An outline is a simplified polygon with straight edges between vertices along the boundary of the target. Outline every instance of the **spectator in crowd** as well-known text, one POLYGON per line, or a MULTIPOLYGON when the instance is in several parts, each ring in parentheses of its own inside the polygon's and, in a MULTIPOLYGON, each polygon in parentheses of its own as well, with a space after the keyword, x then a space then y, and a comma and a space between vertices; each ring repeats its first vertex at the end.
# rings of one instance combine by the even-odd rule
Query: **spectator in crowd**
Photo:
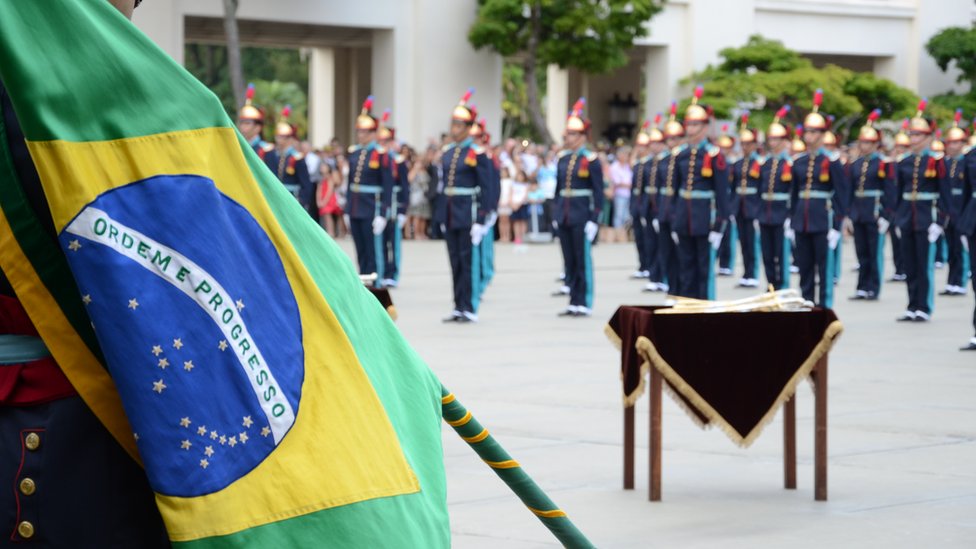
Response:
POLYGON ((627 226, 630 221, 630 201, 633 172, 630 163, 630 147, 623 146, 617 149, 613 162, 609 166, 609 180, 612 191, 613 210, 612 217, 612 231, 608 231, 609 241, 614 242, 627 242, 627 226))
POLYGON ((431 215, 430 190, 432 179, 430 171, 436 154, 436 149, 430 147, 425 152, 423 156, 418 158, 417 153, 411 148, 406 149, 411 168, 408 177, 410 186, 409 203, 407 212, 408 222, 405 238, 409 239, 426 240, 428 226, 431 215))
POLYGON ((320 180, 316 195, 316 203, 318 210, 318 216, 320 223, 327 233, 336 239, 344 237, 345 229, 342 219, 343 211, 339 204, 338 191, 341 185, 340 172, 327 162, 319 162, 319 176, 320 180))

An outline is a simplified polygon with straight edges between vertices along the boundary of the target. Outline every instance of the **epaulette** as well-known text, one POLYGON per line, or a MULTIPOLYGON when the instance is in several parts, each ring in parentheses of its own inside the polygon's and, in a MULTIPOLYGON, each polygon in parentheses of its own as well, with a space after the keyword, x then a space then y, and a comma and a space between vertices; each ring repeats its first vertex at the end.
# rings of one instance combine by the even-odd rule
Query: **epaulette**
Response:
POLYGON ((594 152, 588 151, 587 150, 584 156, 587 160, 591 162, 597 160, 598 158, 598 154, 594 152))
POLYGON ((394 160, 397 164, 401 164, 405 162, 406 158, 403 154, 397 153, 394 156, 394 160))
POLYGON ((646 162, 651 161, 655 158, 655 154, 648 154, 640 159, 639 162, 642 163, 646 162))
POLYGON ((838 161, 840 158, 840 152, 838 151, 830 151, 824 150, 823 153, 830 161, 838 161))
POLYGON ((375 148, 375 150, 380 154, 384 154, 388 151, 383 147, 378 145, 375 148))
POLYGON ((671 151, 667 149, 665 149, 657 155, 658 160, 662 160, 666 158, 671 155, 671 151))
POLYGON ((470 145, 470 149, 475 151, 476 154, 485 154, 485 148, 477 143, 473 143, 470 145))
POLYGON ((561 150, 557 153, 557 158, 561 158, 570 154, 571 154, 572 151, 565 149, 561 150))
POLYGON ((260 147, 265 153, 270 152, 276 147, 271 143, 263 142, 260 146, 260 147))
POLYGON ((293 151, 291 155, 291 156, 297 160, 301 160, 305 158, 305 154, 298 151, 293 151))
POLYGON ((441 149, 441 152, 446 152, 452 149, 455 145, 454 143, 450 143, 443 145, 441 149))
POLYGON ((940 151, 930 151, 932 150, 928 151, 928 155, 932 158, 936 160, 940 160, 944 158, 945 157, 945 153, 940 151))
POLYGON ((708 155, 714 157, 718 155, 721 151, 720 148, 711 143, 706 143, 705 149, 708 155))
POLYGON ((689 146, 686 144, 681 144, 671 149, 671 154, 676 155, 680 154, 683 150, 684 150, 689 146))
POLYGON ((896 157, 896 162, 900 162, 912 156, 912 153, 908 152, 906 152, 901 154, 896 157))
POLYGON ((793 161, 795 161, 806 156, 808 156, 808 152, 803 152, 797 153, 797 154, 793 156, 793 161))
POLYGON ((350 145, 347 150, 348 153, 350 154, 356 152, 360 147, 357 145, 350 145))

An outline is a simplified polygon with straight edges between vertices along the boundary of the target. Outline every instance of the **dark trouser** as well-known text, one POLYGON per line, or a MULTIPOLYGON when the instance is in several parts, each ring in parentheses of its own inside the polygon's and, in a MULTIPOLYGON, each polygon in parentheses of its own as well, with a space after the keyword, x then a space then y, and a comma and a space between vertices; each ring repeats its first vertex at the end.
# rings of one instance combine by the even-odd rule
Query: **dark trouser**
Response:
POLYGON ((854 240, 856 253, 858 260, 858 276, 857 289, 876 296, 880 291, 880 270, 882 266, 881 259, 884 250, 879 250, 879 235, 876 223, 863 223, 859 222, 854 224, 854 240))
POLYGON ((78 396, 74 396, 32 406, 0 407, 0 497, 0 526, 4 542, 13 546, 38 547, 169 548, 170 544, 144 471, 118 444, 78 396), (30 521, 36 530, 31 540, 25 540, 16 533, 20 521, 30 521), (23 495, 19 488, 20 481, 26 478, 33 480, 37 489, 32 495, 23 495), (24 439, 31 431, 40 437, 40 445, 34 450, 28 450, 24 439))
POLYGON ((741 247, 743 259, 743 278, 750 279, 757 279, 758 259, 756 255, 756 233, 753 219, 743 218, 737 218, 739 240, 741 247))
POLYGON ((723 238, 718 249, 719 268, 728 269, 733 267, 734 247, 732 243, 734 228, 734 224, 730 221, 726 226, 723 234, 723 238))
POLYGON ((583 224, 568 226, 560 223, 558 232, 561 243, 565 242, 563 249, 566 260, 566 266, 567 284, 570 288, 570 305, 592 308, 593 288, 593 275, 590 254, 590 243, 585 237, 583 224))
POLYGON ((636 216, 632 218, 632 227, 634 236, 634 240, 638 255, 638 271, 648 271, 650 270, 645 239, 645 232, 641 218, 636 216))
POLYGON ((828 308, 832 307, 833 272, 828 276, 828 254, 827 231, 814 233, 804 232, 796 232, 796 262, 799 269, 801 293, 804 299, 815 302, 819 306, 828 308), (819 283, 819 293, 815 291, 819 283))
POLYGON ((700 299, 710 299, 709 290, 713 274, 710 268, 714 260, 714 254, 707 236, 697 236, 679 235, 679 257, 681 272, 680 276, 681 282, 680 291, 677 295, 685 297, 700 299))
POLYGON ((571 259, 573 255, 573 251, 571 239, 563 236, 563 225, 561 223, 556 230, 556 235, 558 239, 563 258, 563 272, 564 274, 563 285, 572 288, 574 282, 573 277, 574 273, 570 266, 571 259))
POLYGON ((889 229, 888 233, 892 246, 892 254, 895 272, 895 274, 902 275, 906 273, 902 251, 901 238, 897 233, 896 229, 893 224, 889 229))
POLYGON ((902 246, 907 278, 908 302, 907 310, 917 312, 932 313, 933 299, 933 274, 936 248, 936 244, 928 242, 927 231, 910 231, 902 230, 902 246))
POLYGON ((458 229, 448 229, 444 234, 448 249, 453 281, 454 307, 456 311, 475 313, 472 298, 473 285, 472 280, 473 273, 472 268, 472 244, 469 228, 460 228, 458 229))
POLYGON ((400 241, 400 230, 397 224, 396 216, 389 220, 383 232, 382 247, 382 260, 384 264, 383 271, 385 279, 399 280, 399 275, 398 269, 399 263, 400 241))
POLYGON ((645 221, 643 241, 645 246, 645 253, 648 260, 649 282, 663 282, 665 278, 664 270, 659 254, 659 238, 658 234, 654 229, 652 221, 649 219, 645 221))
POLYGON ((945 230, 948 247, 948 270, 947 285, 963 287, 966 274, 964 271, 966 262, 964 258, 965 251, 962 246, 959 234, 953 224, 949 224, 945 230))
POLYGON ((785 240, 784 229, 783 225, 770 225, 760 224, 760 236, 763 260, 767 283, 772 285, 777 290, 788 288, 790 262, 786 255, 788 245, 785 240))
POLYGON ((356 250, 360 274, 367 275, 365 274, 377 273, 378 276, 382 274, 378 270, 376 254, 376 243, 372 229, 372 219, 367 218, 363 219, 358 219, 354 218, 350 220, 351 225, 350 229, 356 250))
MULTIPOLYGON (((976 235, 971 235, 968 237, 969 243, 969 255, 971 270, 970 275, 974 293, 976 293, 976 266, 976 246, 973 245, 976 243, 976 235)), ((976 330, 976 308, 974 308, 973 322, 974 330, 976 330)))
POLYGON ((658 234, 658 263, 662 275, 669 286, 669 293, 677 296, 680 289, 680 264, 677 246, 674 242, 671 235, 671 227, 669 223, 663 222, 659 222, 660 230, 658 234))
POLYGON ((947 263, 948 259, 948 247, 946 243, 946 233, 940 235, 936 243, 936 256, 935 261, 943 264, 947 263))

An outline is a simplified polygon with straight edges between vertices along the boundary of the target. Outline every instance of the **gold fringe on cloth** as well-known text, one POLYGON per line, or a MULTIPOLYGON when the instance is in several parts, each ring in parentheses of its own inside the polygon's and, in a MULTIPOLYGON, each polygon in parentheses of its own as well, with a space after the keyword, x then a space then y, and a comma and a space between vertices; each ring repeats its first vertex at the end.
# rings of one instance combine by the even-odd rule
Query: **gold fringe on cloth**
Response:
MULTIPOLYGON (((730 439, 742 448, 750 446, 768 423, 772 421, 781 405, 792 397, 800 381, 809 376, 819 360, 829 352, 844 327, 839 320, 834 320, 826 329, 821 339, 803 363, 786 384, 770 408, 751 431, 743 437, 703 398, 661 357, 654 345, 648 338, 642 336, 637 338, 636 347, 638 352, 656 368, 679 394, 685 398, 713 423, 723 430, 730 439)), ((675 399, 697 423, 698 418, 685 407, 679 399, 675 399)), ((641 387, 644 382, 642 370, 641 387)))
MULTIPOLYGON (((632 393, 623 395, 623 403, 625 408, 634 406, 639 397, 642 396, 645 390, 646 378, 650 371, 650 363, 646 360, 640 365, 639 384, 632 393)), ((609 323, 604 326, 604 333, 618 351, 622 352, 622 339, 618 336, 609 323)), ((620 375, 621 381, 623 381, 624 373, 621 369, 620 375)))
POLYGON ((386 308, 386 310, 391 320, 396 321, 398 318, 398 313, 396 307, 393 305, 391 305, 386 308))

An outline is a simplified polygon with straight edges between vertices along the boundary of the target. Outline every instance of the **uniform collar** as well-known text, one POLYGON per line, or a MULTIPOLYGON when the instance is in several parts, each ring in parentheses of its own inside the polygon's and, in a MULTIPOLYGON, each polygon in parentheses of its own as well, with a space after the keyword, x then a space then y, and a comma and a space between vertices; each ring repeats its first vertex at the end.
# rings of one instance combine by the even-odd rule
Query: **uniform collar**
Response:
POLYGON ((263 141, 260 134, 256 136, 249 142, 249 145, 253 147, 257 147, 261 145, 263 141))

